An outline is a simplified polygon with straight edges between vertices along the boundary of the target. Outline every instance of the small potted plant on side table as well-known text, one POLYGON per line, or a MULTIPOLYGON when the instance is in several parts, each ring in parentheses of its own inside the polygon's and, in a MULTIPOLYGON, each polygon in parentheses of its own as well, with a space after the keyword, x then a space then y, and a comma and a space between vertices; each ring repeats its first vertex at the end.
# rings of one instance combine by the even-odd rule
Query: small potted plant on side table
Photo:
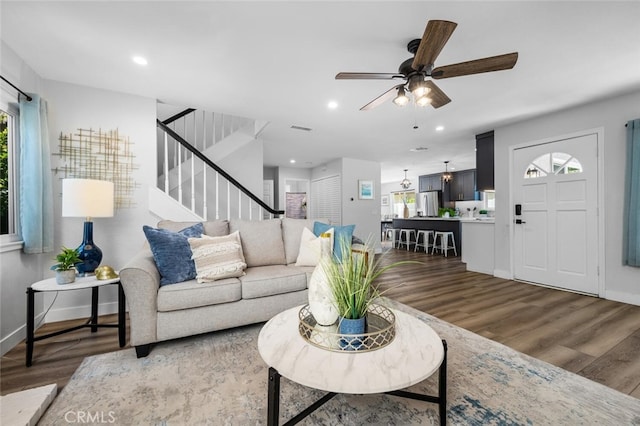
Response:
POLYGON ((57 255, 55 259, 58 263, 49 268, 56 271, 56 282, 59 284, 66 284, 75 282, 76 271, 75 266, 83 261, 79 258, 77 250, 73 249, 62 247, 61 252, 57 255))

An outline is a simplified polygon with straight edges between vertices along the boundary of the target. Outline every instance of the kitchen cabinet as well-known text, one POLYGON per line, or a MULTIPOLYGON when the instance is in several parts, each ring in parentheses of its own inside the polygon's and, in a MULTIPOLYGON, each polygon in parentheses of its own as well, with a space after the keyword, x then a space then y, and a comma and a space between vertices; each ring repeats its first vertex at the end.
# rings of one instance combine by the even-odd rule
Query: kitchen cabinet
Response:
POLYGON ((476 186, 478 191, 486 191, 495 189, 494 184, 494 131, 490 131, 482 134, 476 135, 476 186))
POLYGON ((441 174, 432 174, 430 175, 425 175, 419 176, 419 192, 436 191, 442 190, 441 174))
POLYGON ((465 170, 452 173, 452 179, 449 185, 449 201, 468 201, 479 200, 479 195, 476 190, 476 169, 471 169, 469 170, 465 170))

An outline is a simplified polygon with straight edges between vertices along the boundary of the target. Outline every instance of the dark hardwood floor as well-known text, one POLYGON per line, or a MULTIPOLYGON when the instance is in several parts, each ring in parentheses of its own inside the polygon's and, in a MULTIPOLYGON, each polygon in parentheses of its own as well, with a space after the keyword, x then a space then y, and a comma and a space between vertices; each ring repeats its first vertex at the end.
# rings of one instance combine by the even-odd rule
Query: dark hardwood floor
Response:
MULTIPOLYGON (((543 360, 640 399, 640 307, 503 279, 467 271, 459 257, 446 258, 392 249, 387 252, 381 261, 417 260, 424 263, 419 265, 406 265, 390 270, 381 277, 381 289, 387 289, 385 295, 444 320, 543 360)), ((62 388, 86 356, 119 350, 116 328, 99 330, 96 334, 84 329, 35 343, 33 367, 25 368, 25 346, 23 342, 3 356, 1 361, 0 394, 5 394, 55 382, 62 388)), ((83 322, 78 320, 43 325, 38 335, 67 327, 83 322)), ((116 315, 102 316, 100 321, 117 323, 116 315)))

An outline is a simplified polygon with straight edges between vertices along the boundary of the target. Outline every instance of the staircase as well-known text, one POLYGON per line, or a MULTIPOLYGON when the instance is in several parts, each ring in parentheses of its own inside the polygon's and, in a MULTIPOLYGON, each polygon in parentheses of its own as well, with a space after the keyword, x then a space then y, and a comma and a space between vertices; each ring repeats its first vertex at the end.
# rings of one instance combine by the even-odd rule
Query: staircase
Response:
POLYGON ((149 192, 149 208, 153 213, 162 218, 184 221, 201 221, 238 218, 248 220, 261 220, 280 216, 285 212, 276 210, 262 202, 262 195, 256 195, 218 165, 244 147, 251 148, 250 144, 255 142, 258 135, 268 123, 231 115, 186 109, 162 121, 157 120, 158 176, 157 188, 151 188, 149 192))

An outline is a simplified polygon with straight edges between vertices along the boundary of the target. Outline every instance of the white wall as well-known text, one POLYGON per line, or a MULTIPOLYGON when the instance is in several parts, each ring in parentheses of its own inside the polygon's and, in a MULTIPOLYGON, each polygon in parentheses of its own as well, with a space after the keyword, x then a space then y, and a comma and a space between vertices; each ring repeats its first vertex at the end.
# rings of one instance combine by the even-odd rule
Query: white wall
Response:
POLYGON ((380 195, 381 187, 380 183, 381 173, 381 168, 379 163, 370 161, 347 158, 342 158, 342 219, 344 224, 356 224, 354 234, 365 241, 370 240, 374 245, 376 252, 381 252, 380 225, 380 195), (362 200, 358 198, 358 180, 370 180, 374 182, 374 198, 371 200, 362 200))
POLYGON ((352 224, 356 225, 354 234, 365 241, 370 236, 377 252, 381 252, 380 231, 380 193, 381 189, 380 180, 381 172, 379 163, 370 161, 342 158, 312 169, 311 179, 315 180, 330 176, 340 175, 342 184, 342 213, 342 225, 352 224), (374 200, 358 200, 358 180, 372 180, 374 184, 374 200))
MULTIPOLYGON (((135 207, 118 209, 112 218, 94 218, 94 243, 104 251, 102 263, 119 269, 137 252, 144 242, 143 225, 154 225, 156 220, 148 211, 148 185, 155 186, 156 164, 156 100, 54 81, 46 80, 44 94, 49 104, 49 123, 51 150, 52 154, 58 152, 58 135, 76 132, 78 128, 111 130, 118 129, 121 137, 130 137, 135 162, 140 167, 132 173, 137 186, 134 193, 135 207)), ((83 218, 61 218, 61 179, 64 175, 59 173, 53 175, 55 228, 55 246, 76 247, 82 240, 83 218)), ((86 294, 79 291, 60 294, 47 317, 47 322, 86 316, 90 304, 89 289, 86 294)), ((115 285, 100 291, 100 313, 117 312, 117 293, 115 285)), ((58 166, 58 157, 52 156, 52 167, 58 166)), ((45 294, 45 307, 51 298, 54 294, 45 294)), ((46 270, 45 276, 54 276, 53 271, 46 270)))
POLYGON ((640 305, 640 269, 622 265, 622 234, 624 173, 626 153, 626 130, 624 126, 627 121, 640 117, 640 91, 630 94, 577 107, 500 128, 495 129, 495 187, 496 191, 495 256, 495 272, 497 276, 511 277, 513 273, 511 265, 511 207, 509 203, 510 186, 509 181, 509 147, 516 145, 574 133, 589 129, 604 128, 604 134, 600 155, 604 156, 603 186, 604 190, 604 204, 600 209, 600 214, 604 216, 605 227, 604 232, 605 259, 601 259, 600 272, 605 274, 605 298, 640 305))

